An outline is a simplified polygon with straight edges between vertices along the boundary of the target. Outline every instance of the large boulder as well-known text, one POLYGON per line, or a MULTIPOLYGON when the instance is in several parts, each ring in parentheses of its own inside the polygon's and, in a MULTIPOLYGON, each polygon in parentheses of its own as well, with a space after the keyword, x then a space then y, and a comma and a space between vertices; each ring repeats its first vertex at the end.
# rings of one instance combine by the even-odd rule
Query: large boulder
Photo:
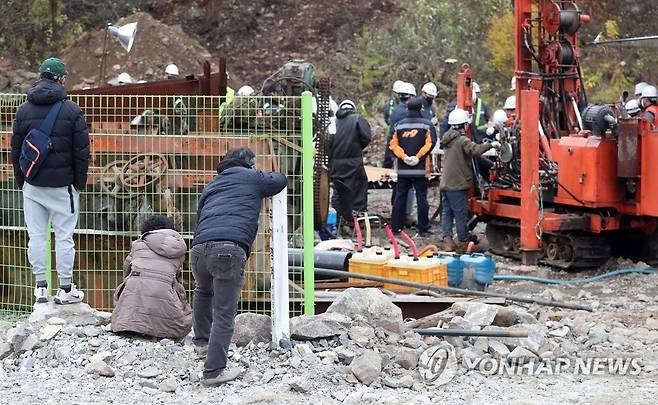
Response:
POLYGON ((380 354, 371 350, 367 350, 353 360, 350 366, 351 371, 357 379, 357 380, 366 385, 369 385, 378 378, 382 370, 382 358, 380 354))
POLYGON ((291 338, 301 340, 312 340, 336 336, 346 332, 352 323, 351 319, 339 313, 321 313, 323 314, 309 316, 305 315, 294 317, 290 319, 290 330, 291 338))
POLYGON ((382 328, 392 333, 401 334, 404 328, 402 314, 400 308, 393 304, 391 300, 378 289, 372 288, 349 288, 342 293, 338 297, 327 310, 328 313, 338 313, 346 316, 361 324, 365 324, 377 328, 382 328))
POLYGON ((236 316, 234 331, 232 338, 232 342, 239 346, 247 346, 252 340, 256 343, 272 341, 272 321, 270 316, 261 314, 251 313, 243 313, 236 316))
POLYGON ((58 305, 51 301, 46 303, 35 303, 33 312, 29 318, 29 322, 33 323, 45 321, 54 317, 62 319, 71 324, 79 326, 96 325, 106 325, 110 323, 111 319, 111 313, 96 310, 92 308, 87 304, 83 303, 79 303, 67 305, 58 305))

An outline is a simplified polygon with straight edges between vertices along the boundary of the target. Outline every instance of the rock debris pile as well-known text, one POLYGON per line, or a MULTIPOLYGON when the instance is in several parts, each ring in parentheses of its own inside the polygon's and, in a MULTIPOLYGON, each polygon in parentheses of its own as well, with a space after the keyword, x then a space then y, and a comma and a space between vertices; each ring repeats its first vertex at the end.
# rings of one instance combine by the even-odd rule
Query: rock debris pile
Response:
POLYGON ((435 347, 449 347, 457 362, 451 377, 480 379, 472 369, 473 359, 491 358, 521 364, 532 360, 577 355, 583 350, 601 351, 606 348, 637 348, 658 343, 658 324, 649 321, 631 341, 628 332, 594 323, 580 322, 568 312, 550 312, 544 308, 521 309, 474 302, 456 302, 450 309, 421 320, 403 321, 400 309, 385 295, 376 289, 348 289, 321 315, 293 317, 290 322, 290 339, 281 340, 279 347, 270 343, 271 321, 268 316, 248 313, 237 316, 235 335, 229 353, 231 364, 244 369, 242 377, 236 381, 215 389, 202 388, 199 381, 204 361, 194 353, 191 335, 181 341, 166 339, 158 341, 136 336, 116 335, 109 330, 110 314, 93 310, 85 304, 56 307, 53 303, 38 304, 28 320, 15 326, 0 323, 0 385, 5 392, 20 392, 25 381, 40 381, 42 388, 51 390, 54 394, 72 389, 90 393, 102 391, 107 398, 114 393, 120 398, 166 402, 187 401, 196 403, 210 400, 202 392, 227 394, 258 388, 292 398, 323 398, 326 403, 398 403, 402 400, 412 403, 426 403, 442 399, 438 391, 428 388, 431 384, 426 375, 428 353, 435 347), (421 336, 410 328, 438 327, 488 331, 525 330, 530 335, 526 338, 449 337, 421 336))

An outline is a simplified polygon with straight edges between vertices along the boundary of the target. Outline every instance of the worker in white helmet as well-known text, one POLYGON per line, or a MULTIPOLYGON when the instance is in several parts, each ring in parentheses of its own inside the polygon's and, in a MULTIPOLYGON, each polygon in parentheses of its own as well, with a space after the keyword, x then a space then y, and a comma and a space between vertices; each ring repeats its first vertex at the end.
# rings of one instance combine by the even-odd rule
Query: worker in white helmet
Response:
POLYGON ((245 85, 238 89, 237 95, 245 97, 250 96, 254 94, 254 90, 251 86, 247 85, 245 85))
POLYGON ((490 118, 490 113, 488 104, 481 99, 480 94, 481 92, 479 84, 473 81, 472 86, 474 106, 473 117, 473 140, 477 143, 481 143, 482 139, 484 139, 490 118))
POLYGON ((134 78, 129 74, 126 72, 121 72, 116 78, 109 81, 107 82, 112 86, 116 86, 135 83, 136 82, 134 78))
POLYGON ((499 140, 500 134, 504 127, 505 127, 508 120, 508 115, 504 110, 500 109, 494 112, 492 120, 493 120, 493 125, 486 130, 486 135, 489 140, 499 140))
POLYGON ((634 94, 637 100, 639 101, 640 97, 641 97, 642 91, 647 85, 648 87, 648 83, 644 82, 640 82, 636 84, 634 88, 634 94))
POLYGON ((179 69, 175 64, 168 64, 165 68, 165 78, 168 79, 178 79, 180 74, 179 69))
POLYGON ((363 151, 371 141, 372 133, 369 123, 356 110, 356 104, 350 100, 345 100, 340 103, 336 118, 336 133, 329 138, 328 146, 329 154, 329 173, 333 184, 332 205, 340 215, 344 223, 348 225, 352 224, 352 215, 354 211, 361 213, 367 211, 368 189, 368 181, 363 160, 363 151))
POLYGON ((393 84, 392 89, 392 97, 384 103, 383 111, 384 119, 387 124, 390 124, 390 117, 393 112, 395 108, 400 102, 400 94, 404 89, 404 82, 400 80, 396 80, 393 84))
POLYGON ((433 104, 434 100, 438 94, 438 90, 436 84, 429 82, 424 84, 421 90, 421 101, 423 101, 423 109, 422 116, 427 119, 431 121, 434 126, 437 123, 435 110, 433 104))
POLYGON ((636 99, 632 99, 625 103, 625 109, 627 113, 630 117, 637 117, 641 111, 642 109, 640 104, 638 100, 636 99))
POLYGON ((462 109, 457 108, 449 114, 449 124, 452 128, 446 132, 441 140, 441 145, 444 152, 442 163, 442 173, 440 181, 440 187, 442 202, 442 249, 448 251, 466 252, 469 239, 467 222, 468 218, 468 193, 473 184, 473 175, 471 159, 480 156, 493 147, 500 148, 500 143, 496 141, 479 144, 472 142, 466 135, 471 118, 467 112, 462 109), (458 241, 456 245, 453 239, 453 218, 456 225, 458 241))
MULTIPOLYGON (((408 112, 407 105, 416 94, 416 90, 413 84, 406 82, 401 82, 399 85, 400 94, 399 92, 400 103, 395 108, 389 119, 389 129, 387 137, 387 145, 390 145, 393 133, 398 122, 408 117, 408 112)), ((410 225, 414 222, 410 215, 413 209, 414 190, 410 190, 408 194, 405 212, 406 210, 405 224, 410 225)), ((396 159, 392 150, 388 146, 385 150, 383 166, 386 168, 393 168, 396 159)), ((396 197, 396 188, 393 188, 391 199, 391 204, 394 205, 396 197)))
MULTIPOLYGON (((390 114, 388 122, 389 126, 387 137, 387 145, 390 144, 391 137, 396 123, 406 117, 407 113, 407 104, 416 92, 412 83, 401 82, 397 83, 396 90, 400 92, 397 93, 399 99, 399 103, 395 105, 394 109, 390 114)), ((393 168, 394 156, 392 152, 389 148, 386 148, 384 158, 383 167, 388 168, 393 168)))
POLYGON ((508 118, 512 117, 516 112, 516 95, 515 97, 514 95, 507 98, 504 104, 503 109, 506 113, 508 118))
POLYGON ((642 90, 640 97, 640 103, 643 110, 640 116, 644 120, 648 121, 652 124, 654 128, 658 128, 658 90, 655 86, 647 85, 642 90))

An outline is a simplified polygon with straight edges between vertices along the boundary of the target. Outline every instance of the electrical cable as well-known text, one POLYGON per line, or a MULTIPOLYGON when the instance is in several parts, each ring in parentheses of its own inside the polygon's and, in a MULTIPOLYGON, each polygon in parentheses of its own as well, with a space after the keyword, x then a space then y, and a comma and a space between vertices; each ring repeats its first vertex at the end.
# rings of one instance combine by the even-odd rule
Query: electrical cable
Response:
POLYGON ((564 186, 561 183, 557 182, 558 186, 560 187, 576 201, 582 205, 585 205, 585 202, 581 200, 572 193, 564 186))
POLYGON ((494 281, 530 281, 553 285, 562 285, 585 284, 602 280, 614 276, 635 273, 649 275, 658 275, 658 271, 651 269, 621 269, 592 277, 569 280, 559 280, 532 276, 514 275, 494 275, 494 281))

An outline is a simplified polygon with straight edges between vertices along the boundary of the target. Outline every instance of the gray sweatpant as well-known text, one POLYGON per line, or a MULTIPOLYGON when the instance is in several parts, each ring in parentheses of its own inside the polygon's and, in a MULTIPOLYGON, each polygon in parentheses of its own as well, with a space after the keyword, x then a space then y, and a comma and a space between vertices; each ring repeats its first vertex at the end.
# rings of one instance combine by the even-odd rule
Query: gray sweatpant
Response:
POLYGON ((26 182, 23 187, 24 218, 28 229, 29 240, 28 245, 28 258, 37 281, 46 281, 46 265, 47 249, 46 245, 49 219, 55 234, 56 268, 58 274, 60 285, 67 285, 71 283, 75 253, 73 235, 77 222, 79 210, 79 194, 73 186, 63 187, 40 187, 31 185, 26 182))

